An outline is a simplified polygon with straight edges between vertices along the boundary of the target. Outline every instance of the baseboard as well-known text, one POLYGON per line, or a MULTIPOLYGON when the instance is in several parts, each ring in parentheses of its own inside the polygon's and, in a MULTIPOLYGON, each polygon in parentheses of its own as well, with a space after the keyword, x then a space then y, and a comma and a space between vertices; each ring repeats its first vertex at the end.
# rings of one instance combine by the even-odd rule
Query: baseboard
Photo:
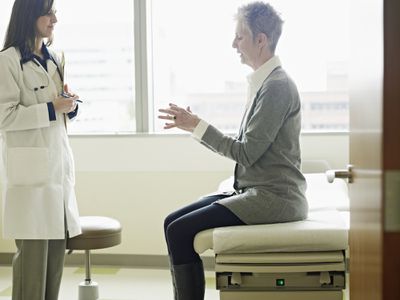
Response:
MULTIPOLYGON (((169 269, 169 260, 167 255, 148 255, 126 254, 101 254, 91 253, 90 258, 92 266, 98 265, 103 266, 108 266, 130 268, 144 268, 165 269, 169 269)), ((74 252, 71 254, 65 256, 65 266, 84 266, 85 254, 83 253, 74 252)), ((14 253, 0 253, 0 265, 11 265, 14 253)), ((214 257, 202 257, 205 270, 214 270, 214 257)))

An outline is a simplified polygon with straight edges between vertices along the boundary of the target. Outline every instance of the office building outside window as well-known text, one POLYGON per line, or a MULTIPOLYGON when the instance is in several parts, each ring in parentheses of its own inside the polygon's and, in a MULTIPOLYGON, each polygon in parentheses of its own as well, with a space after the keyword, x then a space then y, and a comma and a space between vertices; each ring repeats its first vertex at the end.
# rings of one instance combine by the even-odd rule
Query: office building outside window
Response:
MULTIPOLYGON (((167 106, 170 101, 185 106, 190 106, 192 111, 225 132, 236 132, 240 123, 246 99, 246 76, 253 71, 249 67, 241 65, 239 56, 231 46, 235 31, 235 21, 233 17, 239 6, 254 1, 233 0, 221 1, 205 0, 201 1, 153 0, 151 15, 152 33, 153 80, 154 98, 154 116, 158 107, 167 106)), ((281 14, 284 21, 283 32, 276 51, 284 67, 297 84, 302 101, 303 131, 344 131, 348 129, 348 103, 347 72, 348 46, 347 0, 330 0, 326 1, 312 0, 299 1, 283 0, 269 1, 281 14)), ((162 122, 154 118, 154 129, 162 133, 162 122)))
MULTIPOLYGON (((65 0, 56 2, 59 22, 56 27, 54 49, 64 51, 67 63, 66 80, 72 89, 78 93, 84 101, 79 118, 69 128, 69 133, 88 134, 114 134, 142 132, 165 133, 162 122, 157 117, 159 108, 167 106, 169 102, 191 107, 192 111, 224 132, 233 133, 237 131, 243 111, 246 97, 246 77, 252 70, 247 66, 241 64, 239 56, 231 46, 235 31, 235 21, 233 17, 239 6, 253 1, 235 0, 204 0, 200 1, 162 0, 115 0, 111 2, 103 0, 65 0), (135 53, 139 46, 145 46, 144 53, 135 53), (141 11, 135 11, 139 3, 147 9, 141 11), (146 84, 137 86, 138 79, 146 84), (146 25, 135 29, 142 21, 146 25), (138 89, 146 89, 144 93, 137 93, 138 89), (139 14, 141 21, 133 19, 139 14)), ((305 0, 300 2, 289 0, 272 0, 271 4, 280 12, 284 22, 282 36, 275 53, 280 56, 283 66, 298 85, 302 103, 303 131, 348 131, 348 98, 347 77, 348 43, 347 0, 305 0)), ((0 32, 4 35, 10 14, 13 0, 2 0, 0 4, 0 32)))
POLYGON ((66 81, 80 96, 84 102, 81 106, 82 111, 78 118, 69 127, 69 133, 124 133, 135 132, 136 126, 135 118, 134 53, 134 17, 133 1, 125 0, 104 1, 100 0, 67 0, 69 1, 56 1, 58 22, 55 32, 55 42, 53 47, 57 50, 63 50, 68 64, 66 70, 66 81))

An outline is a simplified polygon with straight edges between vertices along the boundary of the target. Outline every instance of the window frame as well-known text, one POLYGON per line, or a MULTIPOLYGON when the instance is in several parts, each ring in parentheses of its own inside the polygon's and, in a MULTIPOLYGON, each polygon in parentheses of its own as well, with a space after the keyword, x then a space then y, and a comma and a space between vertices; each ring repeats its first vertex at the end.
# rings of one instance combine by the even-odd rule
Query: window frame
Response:
MULTIPOLYGON (((152 59, 153 51, 152 44, 153 40, 152 29, 152 12, 153 0, 133 0, 133 18, 131 26, 133 26, 134 58, 134 78, 132 78, 135 88, 131 96, 135 110, 135 121, 135 131, 128 131, 120 132, 116 131, 110 132, 74 132, 69 134, 72 136, 113 136, 148 135, 167 135, 188 134, 185 132, 180 133, 174 132, 155 132, 155 122, 157 121, 155 113, 153 77, 153 64, 152 59)), ((321 128, 313 130, 307 129, 302 129, 302 133, 310 134, 311 133, 320 133, 322 132, 329 133, 333 132, 338 133, 347 133, 349 129, 338 129, 321 128)), ((231 132, 226 133, 230 135, 235 134, 231 132)))
POLYGON ((149 133, 152 131, 150 119, 150 112, 152 111, 151 90, 149 86, 149 62, 148 57, 149 49, 148 36, 149 28, 147 20, 149 15, 149 11, 147 8, 147 4, 151 5, 151 1, 141 0, 134 0, 134 38, 135 76, 135 109, 136 131, 131 134, 144 133, 149 133))
MULTIPOLYGON (((151 58, 152 54, 152 38, 151 17, 152 0, 134 0, 134 17, 135 69, 135 101, 136 113, 135 117, 136 121, 136 132, 132 132, 132 134, 168 135, 185 134, 185 132, 180 133, 158 132, 154 132, 154 120, 155 116, 153 116, 154 106, 152 79, 152 72, 153 70, 151 58)), ((326 128, 323 129, 302 129, 302 134, 311 134, 332 133, 336 134, 340 133, 347 134, 349 129, 338 130, 338 129, 331 130, 326 128)), ((228 132, 227 135, 235 135, 231 132, 228 132)), ((131 133, 127 133, 129 136, 131 133)))

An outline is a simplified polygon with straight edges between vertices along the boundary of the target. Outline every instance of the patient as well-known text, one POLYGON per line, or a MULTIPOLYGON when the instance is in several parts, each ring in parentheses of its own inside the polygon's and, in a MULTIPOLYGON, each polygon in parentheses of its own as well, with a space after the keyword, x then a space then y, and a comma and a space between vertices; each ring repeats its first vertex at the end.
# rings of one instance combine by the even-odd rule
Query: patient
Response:
POLYGON ((166 240, 171 263, 171 271, 173 279, 175 299, 182 300, 204 300, 205 284, 203 267, 201 259, 193 247, 194 238, 197 233, 206 229, 225 226, 252 224, 263 224, 296 221, 306 219, 308 209, 305 197, 306 182, 300 171, 300 154, 299 137, 301 126, 301 112, 299 95, 295 84, 281 66, 279 58, 274 54, 282 29, 282 19, 272 6, 267 3, 256 2, 239 7, 236 17, 237 22, 236 31, 232 46, 239 54, 242 63, 248 65, 253 71, 248 77, 249 84, 246 107, 237 136, 233 137, 226 135, 191 112, 189 107, 185 109, 171 103, 167 108, 158 110, 162 113, 158 118, 166 120, 164 128, 168 129, 176 127, 192 133, 193 137, 211 150, 236 162, 233 187, 235 192, 219 194, 205 197, 170 214, 165 220, 164 227, 166 240))

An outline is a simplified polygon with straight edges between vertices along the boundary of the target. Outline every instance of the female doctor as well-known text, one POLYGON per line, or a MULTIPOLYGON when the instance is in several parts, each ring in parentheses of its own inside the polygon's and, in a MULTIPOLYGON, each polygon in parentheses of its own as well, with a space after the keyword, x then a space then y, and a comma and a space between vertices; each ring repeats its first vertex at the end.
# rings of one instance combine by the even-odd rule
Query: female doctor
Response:
POLYGON ((3 237, 16 240, 17 251, 13 259, 13 277, 12 300, 57 300, 62 274, 67 236, 72 237, 81 233, 78 210, 74 190, 74 163, 66 131, 66 120, 76 116, 78 96, 68 92, 67 86, 63 86, 63 70, 56 55, 46 47, 51 45, 54 27, 57 21, 53 4, 54 0, 15 0, 3 49, 0 53, 0 125, 2 152, 3 202, 3 237))

